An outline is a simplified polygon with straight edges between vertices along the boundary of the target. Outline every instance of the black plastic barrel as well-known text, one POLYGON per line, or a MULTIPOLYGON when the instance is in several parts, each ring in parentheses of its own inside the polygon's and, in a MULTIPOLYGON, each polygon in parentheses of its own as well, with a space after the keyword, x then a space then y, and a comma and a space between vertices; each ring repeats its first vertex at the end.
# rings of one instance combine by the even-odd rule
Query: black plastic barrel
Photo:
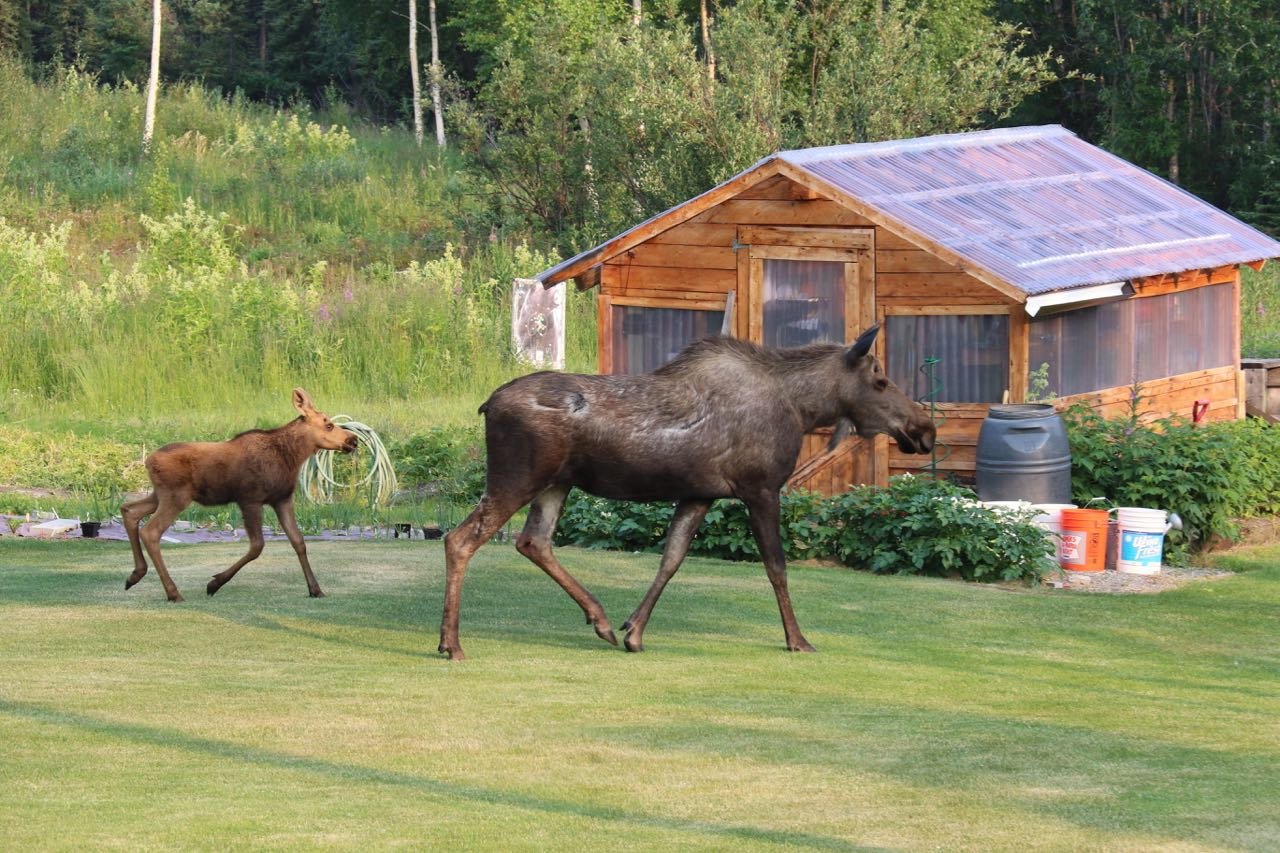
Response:
POLYGON ((977 491, 980 500, 1025 500, 1034 503, 1066 504, 1071 502, 1071 454, 1065 426, 1053 407, 1047 404, 992 405, 979 433, 976 466, 977 491))

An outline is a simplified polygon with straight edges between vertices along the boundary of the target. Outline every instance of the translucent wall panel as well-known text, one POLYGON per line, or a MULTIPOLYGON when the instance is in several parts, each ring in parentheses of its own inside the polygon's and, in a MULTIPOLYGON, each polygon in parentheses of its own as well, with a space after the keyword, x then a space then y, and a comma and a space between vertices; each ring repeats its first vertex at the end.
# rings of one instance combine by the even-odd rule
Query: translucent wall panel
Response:
POLYGON ((925 376, 920 370, 928 357, 939 359, 934 371, 940 387, 933 399, 939 402, 1000 402, 1008 385, 1009 343, 1009 319, 1007 315, 956 315, 896 316, 886 318, 887 374, 904 392, 916 399, 924 399, 930 390, 925 376))
POLYGON ((820 342, 846 343, 846 330, 844 326, 845 306, 844 263, 828 261, 769 260, 764 260, 763 307, 763 335, 766 346, 794 347, 820 342))
POLYGON ((673 359, 685 346, 694 341, 720 332, 724 315, 723 311, 714 311, 614 305, 612 309, 613 333, 613 372, 617 374, 637 374, 649 372, 673 359))
POLYGON ((1234 352, 1232 286, 1223 284, 1173 294, 1122 301, 1035 318, 1030 325, 1030 367, 1034 371, 1047 362, 1049 366, 1049 390, 1062 396, 1118 387, 1198 370, 1232 365, 1238 358, 1234 352))

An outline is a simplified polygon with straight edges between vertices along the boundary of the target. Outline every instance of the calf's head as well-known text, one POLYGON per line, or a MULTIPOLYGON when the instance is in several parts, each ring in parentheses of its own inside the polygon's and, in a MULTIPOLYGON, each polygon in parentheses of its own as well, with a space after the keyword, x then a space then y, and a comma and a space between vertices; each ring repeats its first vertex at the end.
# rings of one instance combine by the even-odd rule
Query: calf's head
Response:
POLYGON ((879 361, 870 351, 879 328, 878 324, 865 331, 844 353, 844 365, 838 391, 843 416, 850 422, 859 436, 866 438, 883 433, 895 440, 902 451, 909 453, 929 453, 934 445, 936 428, 921 406, 906 395, 884 373, 879 361))
POLYGON ((297 387, 293 391, 293 405, 299 411, 308 437, 318 450, 329 450, 350 453, 357 449, 357 435, 336 425, 327 415, 315 409, 307 392, 297 387))

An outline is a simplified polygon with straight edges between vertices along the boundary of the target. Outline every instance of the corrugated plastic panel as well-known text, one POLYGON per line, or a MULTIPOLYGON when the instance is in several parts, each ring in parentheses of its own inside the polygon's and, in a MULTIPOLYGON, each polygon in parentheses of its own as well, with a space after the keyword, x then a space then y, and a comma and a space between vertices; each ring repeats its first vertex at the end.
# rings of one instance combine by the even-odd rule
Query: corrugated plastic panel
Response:
POLYGON ((1083 141, 1057 125, 958 134, 892 142, 860 144, 782 152, 779 157, 850 194, 890 218, 1031 295, 1073 287, 1280 257, 1278 242, 1159 177, 1083 141))

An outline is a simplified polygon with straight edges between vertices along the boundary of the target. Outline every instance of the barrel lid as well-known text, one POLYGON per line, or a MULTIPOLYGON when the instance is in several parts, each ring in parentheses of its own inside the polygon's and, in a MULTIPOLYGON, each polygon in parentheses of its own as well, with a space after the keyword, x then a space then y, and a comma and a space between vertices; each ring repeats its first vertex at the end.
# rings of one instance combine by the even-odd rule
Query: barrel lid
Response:
POLYGON ((989 406, 988 417, 1005 420, 1039 419, 1056 416, 1056 411, 1053 405, 1045 403, 1029 403, 1025 404, 998 404, 989 406))

